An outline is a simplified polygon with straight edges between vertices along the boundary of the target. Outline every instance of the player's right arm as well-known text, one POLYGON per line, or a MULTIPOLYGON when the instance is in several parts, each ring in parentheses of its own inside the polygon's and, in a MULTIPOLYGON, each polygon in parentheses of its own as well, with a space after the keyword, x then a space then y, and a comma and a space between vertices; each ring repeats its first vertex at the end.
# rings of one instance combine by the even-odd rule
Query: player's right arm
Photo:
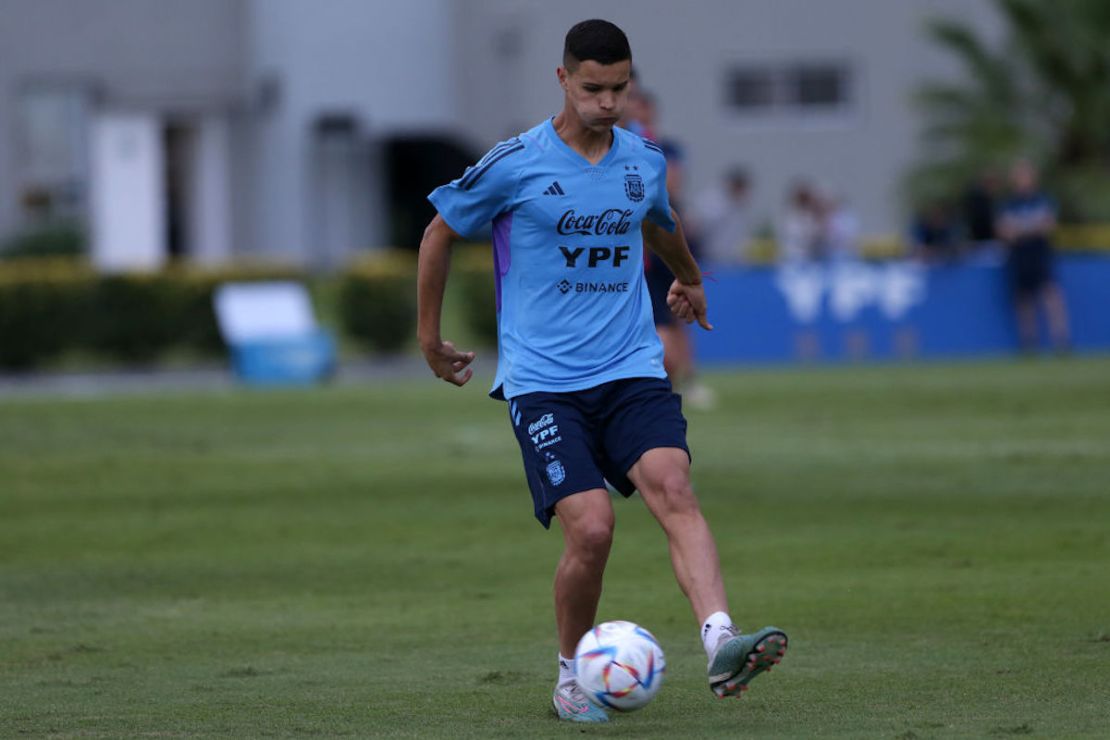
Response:
POLYGON ((417 285, 418 315, 418 340, 426 361, 436 376, 460 387, 471 379, 473 371, 468 367, 475 357, 475 352, 459 352, 450 341, 444 341, 440 333, 443 298, 450 265, 450 251, 453 243, 460 237, 438 213, 425 229, 419 251, 417 285))
POLYGON ((442 303, 450 264, 451 245, 462 236, 475 236, 499 215, 512 209, 521 165, 520 153, 525 150, 525 144, 517 137, 499 143, 459 178, 433 191, 428 198, 438 212, 426 229, 420 246, 418 268, 418 337, 425 359, 437 377, 459 386, 469 381, 473 373, 469 366, 475 356, 473 352, 460 352, 440 335, 442 303))

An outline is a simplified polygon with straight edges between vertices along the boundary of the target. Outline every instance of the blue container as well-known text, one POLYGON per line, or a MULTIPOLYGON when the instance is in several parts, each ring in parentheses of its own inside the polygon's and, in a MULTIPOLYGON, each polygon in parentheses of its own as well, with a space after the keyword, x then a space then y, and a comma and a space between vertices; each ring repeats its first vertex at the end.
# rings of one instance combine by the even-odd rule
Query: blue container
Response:
POLYGON ((235 374, 243 382, 254 385, 302 385, 320 382, 332 376, 336 369, 336 344, 331 336, 322 331, 298 337, 244 342, 231 347, 232 363, 235 374))

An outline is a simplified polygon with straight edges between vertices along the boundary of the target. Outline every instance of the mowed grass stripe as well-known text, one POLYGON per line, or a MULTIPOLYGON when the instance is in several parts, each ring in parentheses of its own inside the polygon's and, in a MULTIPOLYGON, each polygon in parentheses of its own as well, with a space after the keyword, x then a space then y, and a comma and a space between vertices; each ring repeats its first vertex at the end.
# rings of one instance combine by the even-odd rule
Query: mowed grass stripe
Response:
MULTIPOLYGON (((482 387, 451 388, 431 379, 316 390, 0 401, 0 736, 215 736, 565 737, 578 731, 555 723, 548 710, 555 646, 550 610, 551 576, 561 537, 536 525, 503 405, 484 399, 482 387)), ((792 634, 788 659, 741 701, 716 702, 704 685, 704 660, 691 617, 670 572, 665 540, 639 500, 616 501, 618 525, 600 617, 637 619, 654 631, 668 652, 668 683, 652 706, 590 733, 618 737, 825 736, 911 737, 1104 734, 1110 723, 1110 594, 1105 573, 1110 551, 1110 359, 710 373, 721 402, 713 412, 688 411, 696 487, 717 536, 735 615, 746 628, 773 622, 792 634)))

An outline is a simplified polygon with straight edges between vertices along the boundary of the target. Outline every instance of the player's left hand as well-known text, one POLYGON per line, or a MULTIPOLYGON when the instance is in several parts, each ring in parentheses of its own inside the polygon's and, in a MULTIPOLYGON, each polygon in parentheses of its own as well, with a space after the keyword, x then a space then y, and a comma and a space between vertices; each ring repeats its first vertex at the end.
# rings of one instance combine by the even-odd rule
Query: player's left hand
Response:
POLYGON ((675 280, 668 291, 667 300, 668 305, 674 315, 687 323, 692 323, 696 321, 704 330, 712 330, 713 326, 707 320, 707 304, 703 284, 688 285, 675 280))

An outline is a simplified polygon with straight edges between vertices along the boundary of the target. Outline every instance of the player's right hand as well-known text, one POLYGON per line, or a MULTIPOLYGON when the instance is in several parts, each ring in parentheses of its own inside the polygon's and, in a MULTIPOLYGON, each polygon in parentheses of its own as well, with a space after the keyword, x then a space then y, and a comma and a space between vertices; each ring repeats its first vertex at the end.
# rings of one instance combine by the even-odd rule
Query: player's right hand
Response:
POLYGON ((459 352, 451 341, 442 341, 435 345, 422 347, 422 351, 429 366, 437 377, 457 386, 461 386, 468 382, 473 375, 473 370, 468 367, 475 358, 475 352, 459 352))

